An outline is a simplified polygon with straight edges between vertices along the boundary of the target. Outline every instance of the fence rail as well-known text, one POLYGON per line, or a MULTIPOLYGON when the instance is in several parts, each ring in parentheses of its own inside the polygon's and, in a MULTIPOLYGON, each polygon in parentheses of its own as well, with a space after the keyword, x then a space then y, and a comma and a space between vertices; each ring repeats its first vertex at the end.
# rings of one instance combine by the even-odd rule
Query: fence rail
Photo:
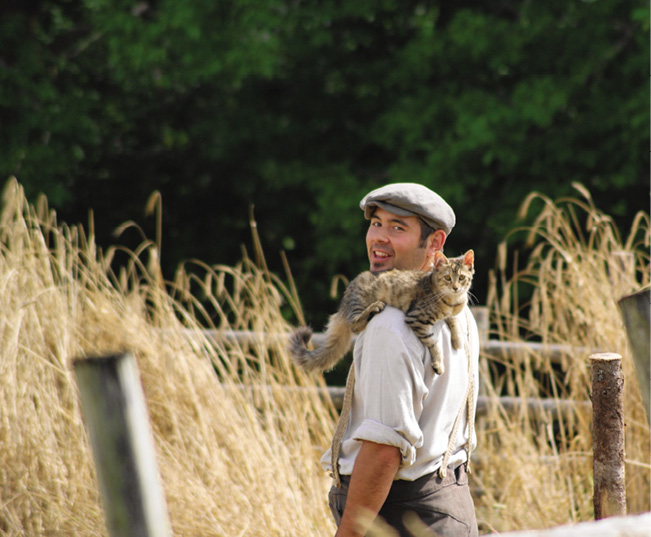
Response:
MULTIPOLYGON (((598 352, 598 349, 577 348, 569 345, 532 342, 508 342, 489 339, 489 329, 488 308, 483 306, 475 306, 470 308, 477 323, 480 339, 480 351, 483 356, 501 359, 518 354, 536 354, 544 357, 555 364, 560 364, 564 356, 580 353, 585 356, 598 352)), ((223 330, 204 330, 198 331, 189 329, 185 332, 189 337, 197 336, 228 345, 253 346, 259 345, 268 346, 273 345, 286 346, 290 333, 223 330)), ((499 397, 497 401, 502 410, 510 414, 520 411, 526 406, 527 411, 533 413, 550 413, 553 418, 557 416, 590 408, 590 402, 539 398, 499 397)), ((320 396, 330 398, 337 410, 341 410, 345 387, 328 387, 321 390, 320 396)), ((477 416, 483 416, 487 414, 491 404, 496 404, 496 399, 480 394, 477 406, 477 416)), ((325 342, 325 333, 315 332, 312 337, 312 341, 316 346, 325 342)), ((305 389, 298 387, 288 387, 288 389, 305 389)), ((353 342, 357 338, 353 335, 353 342)))
MULTIPOLYGON (((534 342, 508 342, 488 339, 481 342, 481 355, 497 358, 503 358, 518 353, 538 354, 545 357, 555 364, 561 364, 563 357, 580 352, 583 356, 599 352, 599 349, 578 348, 562 344, 550 344, 534 342)), ((247 331, 234 331, 202 330, 202 335, 214 341, 245 346, 278 344, 283 345, 288 341, 289 333, 266 333, 247 331)), ((316 345, 321 345, 325 340, 325 335, 321 333, 313 333, 312 342, 316 345)), ((193 330, 188 330, 189 335, 197 332, 193 330)), ((357 339, 353 335, 353 342, 357 339)))
MULTIPOLYGON (((587 400, 580 401, 544 398, 524 398, 508 396, 494 397, 479 395, 476 413, 478 417, 487 415, 491 406, 495 406, 510 414, 525 410, 532 415, 549 415, 553 420, 560 415, 565 415, 571 412, 589 412, 592 404, 587 400)), ((315 389, 321 399, 331 401, 336 410, 340 411, 342 407, 345 387, 322 387, 313 388, 297 386, 284 386, 283 390, 303 394, 315 389)), ((247 392, 252 396, 260 395, 260 390, 265 389, 270 396, 274 389, 270 385, 266 387, 239 385, 237 389, 247 392)))

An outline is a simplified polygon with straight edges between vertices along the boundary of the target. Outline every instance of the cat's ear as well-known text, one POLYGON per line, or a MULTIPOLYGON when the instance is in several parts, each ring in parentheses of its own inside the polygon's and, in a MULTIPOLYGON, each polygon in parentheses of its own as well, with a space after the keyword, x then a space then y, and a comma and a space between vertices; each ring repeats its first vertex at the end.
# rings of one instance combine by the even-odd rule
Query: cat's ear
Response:
POLYGON ((435 253, 434 260, 434 267, 436 268, 443 262, 447 262, 448 260, 446 256, 440 251, 436 251, 435 253))
POLYGON ((472 267, 474 264, 474 251, 471 249, 464 254, 464 264, 472 267))

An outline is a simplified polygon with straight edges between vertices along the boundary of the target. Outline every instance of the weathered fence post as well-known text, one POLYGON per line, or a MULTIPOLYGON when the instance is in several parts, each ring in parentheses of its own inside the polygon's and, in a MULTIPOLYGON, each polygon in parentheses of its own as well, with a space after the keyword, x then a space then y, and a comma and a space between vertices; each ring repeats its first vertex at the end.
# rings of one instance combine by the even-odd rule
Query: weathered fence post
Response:
POLYGON ((651 387, 651 377, 650 324, 651 294, 649 289, 621 298, 618 302, 623 318, 627 333, 643 400, 649 423, 651 423, 650 395, 651 387))
POLYGON ((594 511, 596 519, 626 514, 625 477, 625 451, 623 393, 624 381, 621 364, 621 356, 613 353, 594 354, 589 357, 592 373, 593 437, 594 511))
POLYGON ((149 421, 136 363, 133 355, 127 353, 121 355, 75 360, 74 367, 80 391, 83 414, 89 433, 109 532, 112 537, 167 537, 171 535, 168 514, 160 482, 149 421))
POLYGON ((490 334, 489 308, 485 306, 471 306, 470 309, 477 324, 479 337, 480 345, 481 346, 489 340, 490 334))

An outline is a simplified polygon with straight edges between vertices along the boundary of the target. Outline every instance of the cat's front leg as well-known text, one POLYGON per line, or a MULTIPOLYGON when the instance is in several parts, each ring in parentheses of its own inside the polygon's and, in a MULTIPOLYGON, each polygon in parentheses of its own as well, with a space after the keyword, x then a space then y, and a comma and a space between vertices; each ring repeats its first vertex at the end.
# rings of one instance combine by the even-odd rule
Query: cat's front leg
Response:
POLYGON ((434 341, 429 348, 432 359, 432 367, 435 373, 439 375, 443 374, 445 370, 443 363, 443 356, 437 341, 434 341))
POLYGON ((379 300, 372 303, 361 312, 353 317, 349 320, 351 329, 354 333, 358 333, 365 329, 367 324, 373 316, 383 311, 386 306, 385 302, 379 300))
POLYGON ((430 353, 432 362, 431 363, 433 369, 436 374, 441 375, 445 372, 445 368, 443 364, 443 356, 437 339, 430 335, 427 339, 421 338, 421 340, 427 347, 430 353))
POLYGON ((451 333, 451 341, 452 345, 455 350, 461 349, 463 345, 462 336, 462 331, 458 319, 454 316, 446 317, 445 321, 449 328, 451 333))

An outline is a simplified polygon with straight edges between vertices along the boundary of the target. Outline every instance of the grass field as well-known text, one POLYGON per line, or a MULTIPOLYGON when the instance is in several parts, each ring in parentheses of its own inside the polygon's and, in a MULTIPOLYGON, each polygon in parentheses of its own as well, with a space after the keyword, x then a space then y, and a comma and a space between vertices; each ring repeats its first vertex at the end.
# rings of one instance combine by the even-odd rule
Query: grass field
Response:
MULTIPOLYGON (((317 462, 329 442, 337 413, 317 396, 324 381, 303 375, 291 365, 281 340, 245 344, 214 340, 195 331, 202 328, 282 333, 303 318, 289 271, 282 278, 266 271, 262 250, 254 233, 252 258, 245 254, 237 266, 207 266, 199 261, 180 266, 173 281, 163 281, 158 260, 160 236, 131 252, 117 246, 102 252, 95 247, 92 231, 59 223, 44 198, 29 204, 19 184, 12 180, 5 186, 0 225, 0 373, 3 383, 0 398, 0 534, 10 536, 107 535, 89 443, 81 415, 72 359, 129 350, 136 356, 147 401, 174 536, 256 536, 334 535, 325 497, 331 482, 317 462), (285 320, 280 308, 293 311, 293 323, 285 320), (112 271, 117 256, 126 261, 112 271), (285 390, 287 385, 306 389, 285 390)), ((621 240, 608 218, 592 207, 587 193, 579 189, 579 199, 555 202, 533 194, 522 210, 539 211, 532 228, 515 232, 500 249, 489 300, 494 338, 566 343, 572 347, 559 365, 533 353, 481 360, 482 389, 493 401, 489 414, 478 421, 479 446, 472 481, 481 533, 541 527, 592 519, 591 415, 580 411, 559 417, 525 410, 510 415, 499 406, 499 394, 588 401, 589 387, 586 348, 622 353, 626 380, 627 495, 630 513, 649 510, 650 464, 649 427, 638 389, 626 337, 616 304, 617 298, 649 285, 649 215, 637 215, 628 238, 621 240), (531 242, 528 259, 510 259, 510 244, 524 233, 531 242)), ((151 211, 160 211, 159 198, 152 197, 151 211)))

